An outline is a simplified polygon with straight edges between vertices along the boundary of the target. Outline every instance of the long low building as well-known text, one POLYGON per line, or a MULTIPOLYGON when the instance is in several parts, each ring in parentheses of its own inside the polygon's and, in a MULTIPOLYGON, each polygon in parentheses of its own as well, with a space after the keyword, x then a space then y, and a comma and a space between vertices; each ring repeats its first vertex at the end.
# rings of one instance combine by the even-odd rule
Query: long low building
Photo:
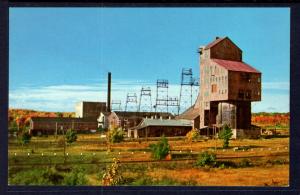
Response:
POLYGON ((134 138, 151 137, 159 137, 163 135, 167 137, 178 136, 185 136, 193 127, 193 122, 190 120, 186 120, 182 119, 178 120, 168 119, 154 119, 144 118, 141 123, 137 126, 128 130, 128 137, 134 138))
POLYGON ((119 111, 114 111, 112 112, 101 112, 99 118, 98 116, 98 121, 101 127, 106 128, 104 129, 115 128, 121 128, 126 131, 131 128, 136 126, 145 118, 152 118, 157 119, 155 118, 166 119, 171 119, 175 117, 170 113, 163 112, 159 113, 160 112, 139 112, 119 111))
POLYGON ((57 133, 61 134, 63 130, 64 131, 69 130, 67 129, 72 129, 78 132, 88 132, 91 130, 97 130, 98 126, 98 122, 94 119, 88 118, 74 118, 54 117, 32 117, 30 121, 30 132, 32 135, 43 134, 53 134, 57 133))

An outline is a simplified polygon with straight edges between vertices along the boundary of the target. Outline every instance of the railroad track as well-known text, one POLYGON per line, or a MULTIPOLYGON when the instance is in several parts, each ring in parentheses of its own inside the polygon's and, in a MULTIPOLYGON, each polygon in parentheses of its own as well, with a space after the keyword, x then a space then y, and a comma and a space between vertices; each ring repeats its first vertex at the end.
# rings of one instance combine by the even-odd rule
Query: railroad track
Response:
MULTIPOLYGON (((9 167, 28 166, 44 166, 63 165, 79 165, 77 164, 84 165, 89 165, 96 164, 94 165, 101 164, 110 164, 114 162, 112 161, 90 162, 76 162, 72 161, 74 162, 70 162, 48 163, 13 163, 9 164, 9 167)), ((182 159, 162 160, 150 160, 142 161, 138 160, 126 161, 120 161, 121 164, 125 164, 144 163, 163 163, 182 162, 192 162, 198 160, 195 158, 182 158, 182 159)), ((280 153, 267 155, 261 155, 241 156, 217 156, 217 160, 239 159, 248 159, 268 157, 274 157, 289 156, 289 152, 284 152, 280 153)))

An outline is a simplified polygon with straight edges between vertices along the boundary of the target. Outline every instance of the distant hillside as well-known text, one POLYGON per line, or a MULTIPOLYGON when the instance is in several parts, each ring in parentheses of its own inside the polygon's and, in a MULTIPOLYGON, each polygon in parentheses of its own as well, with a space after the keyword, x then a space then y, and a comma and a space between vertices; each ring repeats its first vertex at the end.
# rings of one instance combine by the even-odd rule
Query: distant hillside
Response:
POLYGON ((258 113, 252 113, 252 118, 251 120, 252 124, 258 125, 261 126, 279 126, 288 127, 290 123, 290 113, 271 113, 262 112, 258 113))
POLYGON ((9 109, 8 115, 8 119, 9 127, 11 130, 22 129, 28 127, 29 127, 29 122, 31 117, 75 117, 75 113, 73 112, 48 112, 40 111, 25 109, 9 109))

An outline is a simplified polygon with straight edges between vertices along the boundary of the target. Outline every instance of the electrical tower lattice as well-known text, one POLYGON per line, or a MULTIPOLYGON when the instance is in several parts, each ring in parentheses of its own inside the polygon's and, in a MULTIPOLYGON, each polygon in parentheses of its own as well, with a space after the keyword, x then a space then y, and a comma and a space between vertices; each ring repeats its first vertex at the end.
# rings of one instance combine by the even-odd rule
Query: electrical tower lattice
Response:
POLYGON ((176 114, 180 113, 179 112, 179 102, 178 98, 174 97, 169 97, 168 92, 169 84, 168 80, 160 79, 157 80, 156 97, 156 102, 154 108, 155 106, 155 112, 170 112, 176 114))
POLYGON ((121 111, 122 110, 121 105, 121 100, 112 100, 111 107, 112 111, 121 111))
POLYGON ((136 93, 127 93, 127 95, 125 107, 125 111, 132 111, 136 112, 138 110, 138 106, 137 97, 136 93))
POLYGON ((141 89, 139 103, 138 112, 152 112, 152 105, 151 92, 151 88, 149 87, 142 87, 141 89))
POLYGON ((197 93, 198 95, 199 87, 199 79, 197 79, 193 77, 193 73, 191 68, 184 68, 182 69, 181 78, 180 94, 179 99, 179 112, 182 113, 194 104, 197 93))

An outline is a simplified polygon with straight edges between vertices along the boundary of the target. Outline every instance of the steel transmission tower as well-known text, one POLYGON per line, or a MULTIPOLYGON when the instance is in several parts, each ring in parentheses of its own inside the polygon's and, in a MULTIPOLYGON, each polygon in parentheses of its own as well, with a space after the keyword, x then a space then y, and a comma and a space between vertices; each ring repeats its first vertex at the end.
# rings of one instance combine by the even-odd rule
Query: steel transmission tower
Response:
POLYGON ((179 114, 179 102, 178 97, 169 97, 168 100, 168 104, 169 112, 177 115, 179 114))
POLYGON ((193 99, 196 99, 192 97, 195 97, 198 92, 198 87, 196 87, 194 86, 199 86, 199 81, 193 77, 193 73, 191 68, 183 68, 181 74, 181 83, 179 101, 179 111, 180 113, 184 111, 193 105, 195 100, 193 99))
POLYGON ((154 108, 155 106, 155 112, 162 112, 166 110, 168 113, 168 80, 160 79, 157 80, 156 91, 156 102, 154 108))
POLYGON ((154 107, 155 107, 155 112, 169 112, 177 114, 179 113, 179 101, 177 97, 169 97, 168 92, 169 84, 168 80, 164 80, 160 79, 162 80, 157 80, 156 99, 156 103, 154 107))
POLYGON ((125 107, 125 111, 137 111, 138 107, 137 97, 136 93, 127 93, 127 95, 125 107))
POLYGON ((112 111, 121 111, 122 110, 121 105, 121 100, 112 100, 111 107, 112 111))
POLYGON ((149 87, 142 87, 141 89, 139 103, 138 112, 144 112, 149 111, 147 112, 152 112, 152 105, 151 92, 151 88, 149 87), (143 105, 142 103, 143 101, 143 105))

